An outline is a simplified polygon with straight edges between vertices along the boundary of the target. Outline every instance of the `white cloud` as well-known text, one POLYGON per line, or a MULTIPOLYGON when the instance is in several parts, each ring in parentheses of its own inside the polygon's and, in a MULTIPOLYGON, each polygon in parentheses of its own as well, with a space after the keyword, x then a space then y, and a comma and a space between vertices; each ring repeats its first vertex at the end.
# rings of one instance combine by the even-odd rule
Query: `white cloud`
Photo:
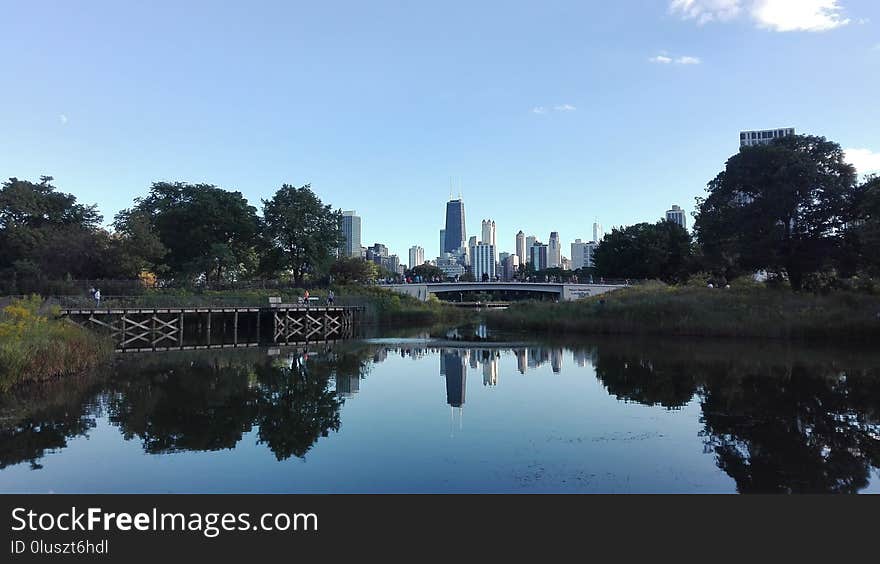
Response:
POLYGON ((880 172, 880 152, 874 152, 869 149, 863 148, 848 148, 844 150, 847 161, 855 167, 859 174, 867 174, 873 172, 880 172))
POLYGON ((572 111, 576 110, 576 107, 572 105, 568 104, 561 104, 563 105, 558 105, 554 107, 555 112, 556 111, 572 111))
POLYGON ((741 0, 672 0, 670 7, 670 12, 679 14, 686 19, 695 19, 700 25, 713 21, 724 21, 729 20, 739 15, 741 8, 741 0))
POLYGON ((68 120, 68 117, 64 114, 60 114, 59 117, 60 124, 63 125, 67 124, 68 120))
POLYGON ((782 32, 793 31, 824 31, 847 25, 851 21, 842 15, 842 8, 837 0, 755 0, 751 13, 760 27, 782 32))
POLYGON ((541 106, 537 106, 531 109, 532 113, 539 114, 543 114, 547 113, 547 109, 545 107, 541 106))
POLYGON ((842 14, 844 9, 839 0, 671 0, 669 11, 689 20, 696 20, 700 25, 714 21, 727 21, 737 17, 744 12, 761 28, 780 32, 797 31, 824 31, 848 25, 851 21, 842 14))
POLYGON ((701 59, 693 56, 682 56, 675 58, 669 56, 665 53, 649 58, 649 62, 657 64, 670 64, 674 63, 680 65, 696 65, 701 63, 701 59))

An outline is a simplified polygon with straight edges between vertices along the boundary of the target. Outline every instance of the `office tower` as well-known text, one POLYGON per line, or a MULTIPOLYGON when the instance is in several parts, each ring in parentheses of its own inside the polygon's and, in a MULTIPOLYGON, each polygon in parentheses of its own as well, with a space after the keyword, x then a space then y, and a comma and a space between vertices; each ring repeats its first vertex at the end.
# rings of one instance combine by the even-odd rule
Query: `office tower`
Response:
POLYGON ((488 245, 496 246, 496 226, 494 220, 487 219, 482 221, 482 243, 488 245))
POLYGON ((526 254, 525 261, 526 263, 531 262, 531 250, 533 246, 538 242, 536 236, 529 236, 525 238, 526 244, 526 254))
POLYGON ((502 262, 502 275, 505 280, 509 281, 514 279, 519 269, 520 263, 518 255, 508 255, 502 262))
POLYGON ((779 128, 781 129, 761 130, 740 131, 740 147, 770 144, 774 139, 795 135, 795 128, 779 128))
POLYGON ((597 243, 601 242, 604 235, 602 225, 597 222, 593 222, 593 241, 597 243))
POLYGON ((457 253, 464 245, 466 240, 465 213, 463 200, 458 199, 447 202, 446 211, 445 234, 445 241, 443 251, 450 253, 457 253))
POLYGON ((483 382, 483 386, 495 386, 498 384, 499 374, 499 365, 498 358, 496 355, 496 351, 484 351, 484 356, 482 360, 483 382))
POLYGON ((549 268, 556 268, 561 267, 561 247, 558 232, 553 231, 550 235, 548 246, 548 255, 547 259, 549 268))
POLYGON ((530 249, 530 254, 529 261, 533 266, 536 271, 546 270, 548 267, 548 245, 536 242, 530 249))
POLYGON ((419 246, 414 246, 409 249, 409 264, 410 270, 425 263, 425 256, 424 249, 419 246))
POLYGON ((526 260, 526 241, 524 233, 520 230, 516 235, 516 239, 515 254, 519 258, 519 264, 525 264, 526 260))
POLYGON ((379 264, 392 274, 398 274, 400 265, 398 255, 387 255, 380 258, 378 264, 379 264))
POLYGON ((583 268, 594 267, 593 258, 593 254, 598 247, 598 243, 592 242, 585 242, 580 239, 576 239, 571 245, 571 270, 577 270, 583 268))
POLYGON ((446 251, 445 250, 445 229, 441 229, 440 232, 440 243, 439 252, 438 256, 442 256, 446 251))
POLYGON ((343 211, 341 222, 341 227, 343 235, 343 240, 340 245, 339 250, 339 255, 345 257, 361 257, 361 218, 357 216, 355 211, 343 211))
POLYGON ((496 273, 496 263, 495 246, 479 243, 470 248, 472 269, 475 281, 494 280, 496 273))
POLYGON ((686 215, 684 210, 677 205, 673 205, 671 209, 666 211, 666 220, 675 223, 685 229, 687 229, 686 222, 686 215))
POLYGON ((456 257, 447 253, 443 257, 439 257, 436 262, 436 266, 443 271, 445 277, 448 278, 455 279, 465 274, 466 269, 456 257))

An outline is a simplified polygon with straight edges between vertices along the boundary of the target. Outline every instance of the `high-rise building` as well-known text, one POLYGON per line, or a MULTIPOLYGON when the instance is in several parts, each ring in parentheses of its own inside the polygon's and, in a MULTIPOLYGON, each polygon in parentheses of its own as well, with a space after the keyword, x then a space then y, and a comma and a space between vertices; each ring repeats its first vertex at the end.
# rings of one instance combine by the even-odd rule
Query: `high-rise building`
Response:
POLYGON ((487 219, 482 221, 482 243, 488 245, 496 246, 496 225, 494 220, 487 219))
POLYGON ((587 267, 594 267, 593 258, 593 254, 598 245, 596 242, 585 242, 580 239, 576 239, 571 245, 571 269, 576 270, 587 267))
POLYGON ((341 227, 343 235, 343 240, 340 245, 339 251, 339 255, 345 257, 361 257, 361 218, 357 216, 355 211, 343 211, 341 222, 341 227))
POLYGON ((601 242, 604 235, 602 225, 597 221, 593 223, 593 241, 597 243, 601 242))
POLYGON ((548 255, 547 259, 549 268, 558 268, 562 266, 561 255, 561 245, 558 232, 553 231, 550 235, 548 246, 548 255))
POLYGON ((536 271, 546 270, 548 267, 548 245, 536 242, 535 242, 530 249, 530 254, 529 261, 533 266, 536 271))
POLYGON ((519 257, 514 254, 506 257, 502 262, 502 275, 505 280, 509 281, 514 279, 519 269, 520 264, 519 257))
POLYGON ((778 128, 780 129, 740 131, 740 147, 770 144, 769 143, 776 139, 795 135, 795 128, 778 128))
POLYGON ((675 223, 685 229, 687 229, 686 220, 686 215, 684 210, 680 206, 676 205, 672 205, 671 209, 666 211, 666 220, 675 223))
POLYGON ((409 264, 410 270, 425 263, 425 256, 424 249, 419 246, 414 246, 409 249, 409 264))
POLYGON ((526 253, 525 262, 531 262, 531 250, 533 246, 537 243, 537 239, 535 235, 529 236, 525 238, 526 244, 526 253))
POLYGON ((470 248, 472 270, 475 281, 482 281, 484 277, 488 280, 494 280, 496 273, 496 255, 495 246, 479 243, 470 248))
POLYGON ((446 211, 445 234, 444 245, 443 252, 456 253, 464 246, 466 240, 465 213, 463 200, 461 199, 447 201, 446 211))
POLYGON ((445 250, 445 229, 441 229, 440 232, 440 241, 439 252, 438 256, 442 256, 446 251, 445 250))
POLYGON ((519 258, 519 264, 525 264, 526 260, 526 239, 524 233, 520 230, 516 235, 516 239, 515 254, 519 258))

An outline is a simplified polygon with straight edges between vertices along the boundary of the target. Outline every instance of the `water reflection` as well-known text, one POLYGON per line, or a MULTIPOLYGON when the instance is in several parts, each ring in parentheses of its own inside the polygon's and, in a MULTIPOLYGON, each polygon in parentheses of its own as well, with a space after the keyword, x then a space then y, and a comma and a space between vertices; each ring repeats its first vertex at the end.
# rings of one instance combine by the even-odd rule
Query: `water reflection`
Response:
MULTIPOLYGON (((557 376, 593 374, 600 387, 622 405, 632 404, 669 412, 692 406, 698 409, 699 446, 742 492, 857 492, 867 487, 880 463, 880 358, 865 351, 822 351, 777 345, 760 347, 753 344, 609 341, 570 345, 522 343, 474 345, 429 340, 416 342, 356 342, 297 349, 181 352, 120 357, 111 371, 74 381, 16 390, 0 399, 0 470, 24 465, 39 471, 48 452, 62 453, 54 464, 63 464, 63 453, 73 439, 86 436, 104 419, 126 440, 139 443, 143 452, 152 455, 237 449, 249 433, 279 461, 304 458, 318 442, 341 430, 346 401, 357 402, 372 369, 382 378, 383 365, 406 359, 431 362, 445 382, 445 402, 452 410, 454 426, 461 431, 470 370, 477 385, 512 410, 528 398, 513 393, 525 378, 540 378, 540 386, 566 394, 567 381, 557 376)), ((546 401, 540 407, 549 419, 565 410, 569 421, 577 421, 578 411, 546 401)), ((400 429, 423 434, 427 449, 433 439, 416 418, 396 422, 400 429)), ((404 386, 381 401, 416 403, 404 386)), ((508 441, 515 445, 520 428, 509 428, 508 441)), ((481 410, 480 395, 468 409, 481 410)), ((393 452, 374 452, 377 461, 393 452)), ((629 422, 622 418, 617 421, 622 430, 629 422)), ((411 378, 430 376, 416 371, 411 378)))

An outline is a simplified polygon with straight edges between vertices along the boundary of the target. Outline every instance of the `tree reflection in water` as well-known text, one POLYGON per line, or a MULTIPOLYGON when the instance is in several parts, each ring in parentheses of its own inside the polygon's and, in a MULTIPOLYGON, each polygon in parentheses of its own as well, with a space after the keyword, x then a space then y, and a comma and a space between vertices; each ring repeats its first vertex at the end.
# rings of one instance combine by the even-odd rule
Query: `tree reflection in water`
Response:
MULTIPOLYGON (((65 448, 71 438, 87 435, 104 414, 126 440, 138 440, 149 454, 232 449, 250 432, 280 460, 305 456, 321 438, 340 429, 343 398, 356 391, 370 366, 398 356, 439 355, 447 379, 461 388, 446 401, 460 406, 464 399, 465 370, 483 365, 483 381, 493 393, 503 393, 507 381, 499 376, 499 363, 509 356, 510 367, 524 373, 546 364, 556 373, 563 367, 563 345, 528 345, 509 350, 458 346, 455 351, 414 345, 394 346, 358 343, 267 356, 265 350, 209 351, 118 357, 116 365, 105 374, 14 390, 0 397, 0 469, 25 462, 37 470, 46 453, 65 448)), ((822 350, 779 344, 612 340, 599 339, 566 347, 574 364, 594 366, 595 374, 608 393, 622 401, 677 410, 689 404, 699 408, 703 447, 743 493, 760 492, 856 492, 868 486, 872 471, 880 466, 880 357, 867 351, 822 350)), ((545 382, 549 386, 560 385, 556 379, 545 382)))

